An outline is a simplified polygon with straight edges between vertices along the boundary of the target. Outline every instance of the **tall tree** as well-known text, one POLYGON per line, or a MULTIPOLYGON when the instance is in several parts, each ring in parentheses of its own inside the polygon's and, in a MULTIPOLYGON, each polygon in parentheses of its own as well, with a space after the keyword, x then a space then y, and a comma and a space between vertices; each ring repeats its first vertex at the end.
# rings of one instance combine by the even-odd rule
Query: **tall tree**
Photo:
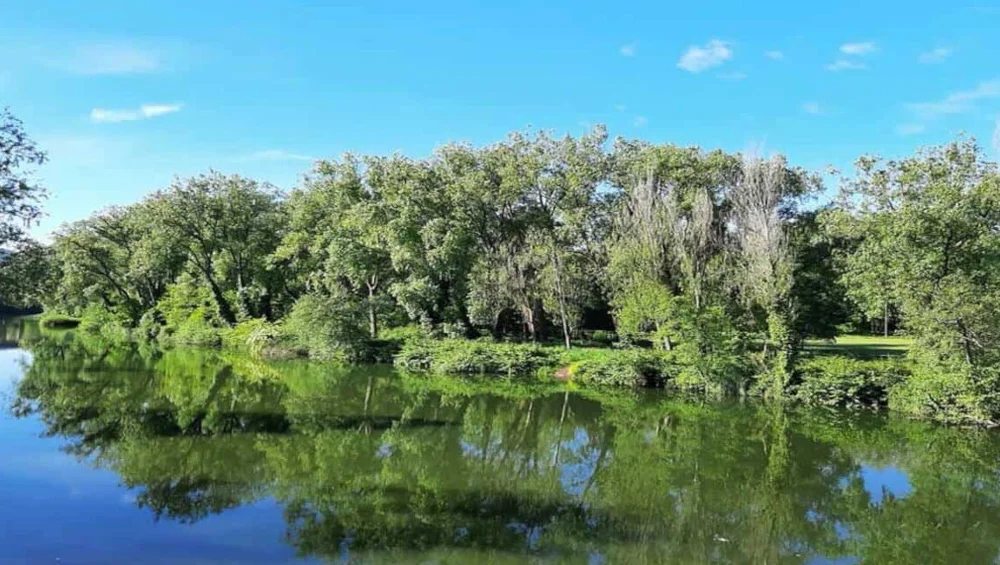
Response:
POLYGON ((32 179, 33 167, 42 165, 46 160, 46 156, 27 135, 22 122, 12 115, 8 108, 0 109, 0 247, 23 240, 26 236, 26 227, 41 217, 40 201, 45 195, 45 189, 32 179))
POLYGON ((266 260, 279 244, 284 230, 284 216, 279 199, 280 194, 273 186, 235 175, 227 176, 214 172, 175 182, 168 190, 156 193, 150 201, 155 211, 155 222, 174 238, 186 250, 188 258, 210 288, 222 319, 229 324, 237 322, 237 312, 250 316, 268 315, 270 309, 271 289, 263 285, 266 260))

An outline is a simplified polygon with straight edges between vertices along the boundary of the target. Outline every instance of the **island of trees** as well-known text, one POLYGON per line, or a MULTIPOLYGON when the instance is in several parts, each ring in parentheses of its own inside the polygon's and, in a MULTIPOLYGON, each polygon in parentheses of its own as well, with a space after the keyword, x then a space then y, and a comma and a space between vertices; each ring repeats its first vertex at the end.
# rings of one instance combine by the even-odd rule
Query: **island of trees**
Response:
POLYGON ((601 126, 578 138, 541 132, 514 133, 492 145, 446 144, 428 158, 352 155, 316 162, 299 187, 286 194, 265 182, 214 172, 176 182, 128 206, 114 207, 60 228, 48 246, 29 242, 14 221, 35 219, 39 193, 23 170, 44 160, 12 115, 0 120, 0 198, 7 255, 0 266, 2 301, 12 305, 44 304, 50 324, 69 316, 80 320, 80 329, 111 339, 152 340, 162 344, 241 347, 259 354, 294 354, 349 362, 392 361, 404 369, 450 374, 543 374, 590 384, 674 387, 706 393, 791 398, 828 404, 884 404, 904 412, 956 423, 1000 423, 1000 176, 975 141, 963 139, 897 161, 861 156, 855 173, 842 181, 839 199, 819 207, 814 198, 824 190, 819 176, 775 158, 609 137, 601 126), (805 346, 808 340, 871 332, 905 335, 913 341, 905 358, 867 360, 827 354, 805 346))

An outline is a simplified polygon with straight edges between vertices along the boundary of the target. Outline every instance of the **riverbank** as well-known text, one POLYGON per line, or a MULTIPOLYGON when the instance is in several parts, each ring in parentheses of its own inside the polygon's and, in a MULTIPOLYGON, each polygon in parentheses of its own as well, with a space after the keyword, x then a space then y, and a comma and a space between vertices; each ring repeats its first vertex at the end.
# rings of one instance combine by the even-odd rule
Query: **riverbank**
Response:
MULTIPOLYGON (((559 345, 499 342, 486 338, 477 340, 429 337, 413 326, 384 331, 380 340, 357 340, 348 347, 330 344, 320 335, 311 337, 311 344, 323 343, 324 349, 314 349, 284 326, 255 321, 224 330, 161 333, 153 342, 165 348, 208 347, 245 353, 256 357, 274 359, 305 357, 338 364, 389 363, 406 372, 447 377, 483 378, 487 382, 514 379, 538 382, 566 382, 578 387, 598 389, 621 389, 664 388, 680 393, 722 398, 765 395, 760 383, 768 377, 758 355, 752 351, 737 355, 706 354, 694 355, 680 344, 672 352, 607 342, 605 335, 588 341, 588 346, 567 349, 559 345), (192 344, 176 338, 196 335, 205 341, 192 344)), ((941 376, 905 355, 911 342, 900 337, 844 336, 833 342, 810 341, 804 344, 778 400, 809 405, 856 408, 884 408, 910 416, 952 424, 992 427, 998 422, 997 409, 974 400, 983 396, 969 394, 960 375, 949 389, 927 391, 928 382, 941 376)), ((75 331, 101 341, 133 340, 146 343, 150 342, 136 330, 127 331, 116 325, 97 325, 86 321, 75 331)))

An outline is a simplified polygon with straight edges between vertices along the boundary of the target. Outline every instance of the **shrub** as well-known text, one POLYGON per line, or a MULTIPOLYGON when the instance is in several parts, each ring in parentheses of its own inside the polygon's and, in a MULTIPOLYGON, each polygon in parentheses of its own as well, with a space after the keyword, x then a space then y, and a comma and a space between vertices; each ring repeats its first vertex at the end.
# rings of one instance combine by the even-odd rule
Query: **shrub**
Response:
POLYGON ((512 376, 534 374, 541 368, 554 366, 558 357, 553 353, 537 345, 496 343, 486 339, 472 341, 448 339, 442 340, 423 339, 423 340, 405 342, 395 358, 396 365, 409 370, 428 371, 441 374, 464 375, 474 374, 512 376))
POLYGON ((590 339, 596 344, 608 347, 610 347, 617 339, 615 332, 606 330, 595 330, 590 334, 590 339))
POLYGON ((96 304, 91 304, 83 311, 77 328, 84 333, 100 336, 106 340, 119 342, 128 340, 131 334, 127 328, 128 320, 122 316, 116 314, 96 304))
POLYGON ((811 359, 800 365, 798 372, 798 384, 794 389, 793 396, 801 402, 831 406, 884 406, 888 401, 890 390, 907 378, 909 371, 904 362, 899 360, 861 360, 840 356, 824 356, 811 359))
POLYGON ((359 323, 366 318, 357 304, 342 297, 307 294, 299 299, 292 308, 284 323, 284 330, 293 345, 301 348, 307 352, 310 357, 321 359, 332 359, 346 361, 365 361, 371 359, 367 330, 359 323))
POLYGON ((242 350, 267 357, 293 357, 305 352, 298 351, 291 342, 282 326, 263 319, 255 318, 239 323, 235 326, 221 331, 222 343, 224 347, 242 350))
POLYGON ((947 370, 933 365, 916 364, 911 377, 890 391, 888 400, 890 409, 951 424, 1000 425, 1000 376, 997 369, 980 367, 947 370))
POLYGON ((165 325, 157 336, 161 341, 171 344, 213 347, 221 344, 220 329, 225 325, 219 317, 216 304, 209 289, 191 279, 183 278, 178 282, 170 286, 155 308, 161 315, 165 325))
POLYGON ((649 386, 662 386, 666 381, 671 379, 675 371, 669 353, 663 352, 636 350, 623 350, 619 351, 605 351, 599 356, 582 360, 569 365, 568 376, 583 384, 637 388, 649 386))

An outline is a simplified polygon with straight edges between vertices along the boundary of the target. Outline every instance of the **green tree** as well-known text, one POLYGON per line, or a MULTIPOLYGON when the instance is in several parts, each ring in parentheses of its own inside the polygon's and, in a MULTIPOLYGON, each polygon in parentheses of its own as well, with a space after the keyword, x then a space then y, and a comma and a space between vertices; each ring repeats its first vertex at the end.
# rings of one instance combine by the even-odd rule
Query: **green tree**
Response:
POLYGON ((266 285, 267 259, 276 248, 284 232, 284 215, 277 190, 270 185, 237 176, 227 176, 214 172, 175 182, 173 186, 152 196, 149 203, 152 208, 154 226, 168 234, 185 250, 189 261, 210 288, 222 320, 231 325, 237 321, 237 313, 246 316, 266 316, 270 314, 273 290, 266 285))
POLYGON ((918 341, 912 352, 924 368, 889 400, 898 407, 947 419, 995 421, 1000 414, 1000 403, 996 396, 1000 358, 1000 278, 1000 236, 995 227, 1000 224, 1000 175, 995 164, 986 161, 975 141, 959 141, 895 162, 866 157, 859 160, 857 179, 845 187, 843 205, 851 215, 850 227, 864 238, 848 259, 845 281, 859 288, 855 296, 892 300, 897 303, 904 326, 918 341))
POLYGON ((28 136, 21 122, 7 109, 0 110, 0 249, 11 243, 23 240, 26 236, 25 228, 41 216, 40 201, 46 194, 45 189, 32 179, 33 167, 42 165, 46 160, 46 156, 28 136))

